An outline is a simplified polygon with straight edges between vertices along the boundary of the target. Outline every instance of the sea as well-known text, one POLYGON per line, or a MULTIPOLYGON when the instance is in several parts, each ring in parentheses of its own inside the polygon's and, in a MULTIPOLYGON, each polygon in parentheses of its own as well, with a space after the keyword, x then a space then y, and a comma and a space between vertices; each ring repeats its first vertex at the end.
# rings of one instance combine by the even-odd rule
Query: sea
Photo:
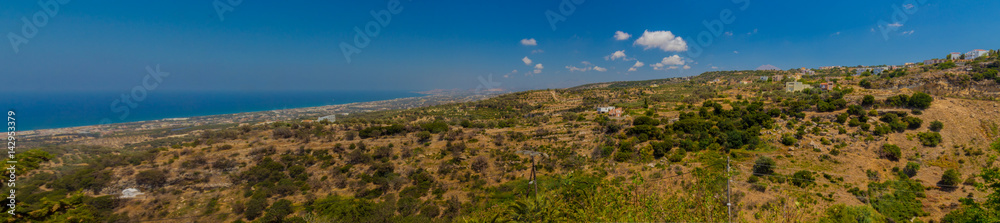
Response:
POLYGON ((142 95, 126 95, 124 100, 122 95, 129 92, 37 92, 27 93, 9 92, 0 94, 0 105, 8 111, 14 111, 17 129, 21 131, 96 125, 101 124, 130 122, 226 114, 321 106, 386 100, 410 97, 418 97, 424 95, 410 91, 321 91, 299 92, 169 92, 157 91, 142 95))

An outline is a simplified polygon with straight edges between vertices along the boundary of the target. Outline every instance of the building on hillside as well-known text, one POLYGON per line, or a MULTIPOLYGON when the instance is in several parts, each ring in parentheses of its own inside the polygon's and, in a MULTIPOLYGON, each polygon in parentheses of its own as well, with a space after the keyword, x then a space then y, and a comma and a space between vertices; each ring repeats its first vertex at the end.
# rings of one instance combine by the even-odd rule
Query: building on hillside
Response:
POLYGON ((828 91, 833 90, 834 84, 830 83, 820 83, 819 85, 819 89, 828 91))
POLYGON ((751 80, 743 80, 739 82, 741 83, 739 84, 745 84, 743 85, 747 84, 750 84, 754 82, 751 80))
POLYGON ((605 107, 598 107, 597 110, 598 113, 608 113, 616 108, 613 106, 607 106, 605 107))
POLYGON ((935 65, 935 64, 947 62, 947 60, 943 59, 932 59, 930 60, 924 60, 924 64, 927 65, 935 65))
POLYGON ((779 81, 783 80, 786 77, 783 75, 776 75, 772 77, 772 80, 779 81))
POLYGON ((910 62, 906 62, 908 63, 904 63, 904 67, 908 67, 907 68, 915 66, 917 64, 910 62))
POLYGON ((808 69, 804 67, 802 67, 801 69, 800 67, 800 72, 804 75, 815 75, 815 71, 814 71, 810 69, 808 69))
POLYGON ((962 53, 957 52, 953 52, 949 54, 951 60, 957 60, 961 58, 962 54, 962 53))
POLYGON ((787 92, 793 92, 811 88, 811 86, 803 84, 804 83, 798 82, 786 82, 785 88, 787 92))
POLYGON ((855 69, 855 70, 856 73, 853 75, 858 76, 859 76, 863 74, 865 72, 869 72, 873 69, 871 68, 866 68, 864 67, 855 69))
POLYGON ((622 117, 624 114, 624 110, 621 108, 614 108, 608 112, 608 115, 614 117, 622 117))
POLYGON ((336 120, 336 115, 329 115, 327 116, 320 117, 315 121, 320 122, 326 120, 330 122, 335 122, 336 120))
POLYGON ((967 52, 964 59, 968 59, 970 60, 985 56, 989 55, 988 54, 988 51, 980 49, 975 49, 975 50, 967 52))
POLYGON ((764 81, 766 81, 770 78, 767 76, 761 76, 760 75, 759 80, 764 81))
POLYGON ((875 67, 877 68, 872 68, 872 74, 875 75, 879 75, 884 71, 890 70, 890 68, 888 67, 875 67))

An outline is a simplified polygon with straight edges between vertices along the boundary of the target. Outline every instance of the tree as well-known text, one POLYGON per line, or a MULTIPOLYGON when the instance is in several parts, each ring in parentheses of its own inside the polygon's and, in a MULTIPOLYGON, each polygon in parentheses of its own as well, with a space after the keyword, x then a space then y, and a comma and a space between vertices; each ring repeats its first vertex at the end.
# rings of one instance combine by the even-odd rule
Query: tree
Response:
POLYGON ((774 173, 773 169, 776 163, 772 158, 766 156, 762 156, 756 159, 752 170, 754 175, 769 175, 774 173))
POLYGON ((920 166, 918 163, 914 162, 908 162, 904 168, 903 169, 903 173, 907 175, 908 177, 912 177, 916 175, 920 167, 920 166))
POLYGON ((874 105, 875 101, 875 100, 874 96, 870 95, 866 95, 863 97, 862 104, 862 105, 867 106, 869 106, 874 105))
POLYGON ((920 92, 916 92, 918 93, 915 93, 909 98, 908 103, 909 106, 915 108, 926 109, 930 106, 933 99, 930 95, 920 92))
POLYGON ((797 143, 797 140, 793 135, 789 134, 784 134, 781 141, 783 145, 790 146, 794 144, 797 143))
POLYGON ((931 123, 929 129, 936 132, 941 131, 939 130, 943 129, 943 123, 937 120, 936 120, 932 122, 931 123))
POLYGON ((879 151, 879 154, 881 158, 885 158, 893 161, 897 161, 901 156, 901 148, 895 145, 891 144, 884 144, 879 151))
POLYGON ((157 188, 163 186, 166 182, 166 173, 161 170, 157 169, 147 170, 138 173, 135 178, 136 183, 140 185, 147 186, 153 188, 157 188))
POLYGON ((276 223, 285 222, 284 220, 287 216, 293 212, 292 207, 292 202, 285 199, 281 199, 272 204, 270 208, 266 212, 265 216, 260 219, 259 218, 260 222, 269 223, 276 223))
POLYGON ((957 170, 953 169, 949 169, 945 171, 945 172, 942 176, 941 180, 939 181, 939 185, 942 185, 948 187, 954 187, 958 185, 961 181, 961 175, 957 170))
POLYGON ((799 170, 801 171, 798 171, 793 174, 793 178, 791 178, 791 183, 796 186, 803 188, 807 187, 813 184, 815 184, 815 180, 814 175, 812 172, 804 170, 799 170))
POLYGON ((647 116, 642 116, 635 118, 633 121, 633 125, 636 126, 643 125, 647 125, 656 126, 660 124, 659 120, 654 119, 647 116))

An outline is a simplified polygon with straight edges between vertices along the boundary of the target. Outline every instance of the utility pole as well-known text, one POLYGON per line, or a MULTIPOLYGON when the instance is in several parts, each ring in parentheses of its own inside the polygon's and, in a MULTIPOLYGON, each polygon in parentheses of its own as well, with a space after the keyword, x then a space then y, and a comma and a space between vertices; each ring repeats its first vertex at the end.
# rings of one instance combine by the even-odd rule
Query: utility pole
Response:
POLYGON ((730 223, 732 222, 732 217, 731 213, 732 213, 731 192, 731 181, 730 176, 731 178, 730 169, 730 158, 728 154, 727 155, 727 164, 726 168, 727 182, 727 208, 728 208, 727 212, 728 218, 730 223))
POLYGON ((538 183, 536 179, 536 173, 534 156, 530 156, 531 158, 532 166, 531 177, 534 187, 535 193, 535 197, 537 200, 538 187, 538 183))

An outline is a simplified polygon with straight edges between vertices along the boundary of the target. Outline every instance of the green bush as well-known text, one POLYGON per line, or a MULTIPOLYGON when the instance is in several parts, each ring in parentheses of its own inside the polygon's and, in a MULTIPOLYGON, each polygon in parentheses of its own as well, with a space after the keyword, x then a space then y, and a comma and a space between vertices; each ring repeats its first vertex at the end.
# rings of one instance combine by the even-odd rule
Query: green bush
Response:
POLYGON ((900 147, 897 146, 892 144, 884 144, 879 151, 879 154, 881 158, 885 158, 893 161, 897 161, 901 156, 901 151, 900 147))
POLYGON ((814 175, 811 171, 801 170, 794 173, 791 179, 791 183, 796 186, 803 188, 807 187, 811 185, 815 184, 815 180, 814 175))
POLYGON ((940 182, 939 180, 939 185, 941 185, 947 187, 954 187, 958 185, 961 181, 961 175, 957 170, 953 169, 947 169, 942 176, 940 182))
POLYGON ((136 183, 140 185, 147 186, 153 188, 157 188, 163 186, 166 182, 166 174, 164 171, 157 169, 149 170, 142 171, 137 174, 135 178, 136 183))
POLYGON ((929 129, 936 132, 939 131, 944 127, 942 122, 936 120, 932 122, 931 123, 929 129))
POLYGON ((875 98, 871 95, 865 95, 863 98, 862 102, 861 104, 865 106, 869 106, 874 105, 875 101, 875 98))
POLYGON ((782 137, 781 141, 783 145, 789 146, 793 145, 798 142, 797 141, 797 140, 793 135, 789 134, 784 134, 782 137))
POLYGON ((922 133, 918 133, 918 137, 923 145, 926 146, 931 147, 935 147, 939 144, 940 144, 942 140, 942 136, 939 133, 935 132, 924 132, 922 133))
POLYGON ((885 217, 880 213, 868 205, 852 206, 848 206, 841 204, 837 204, 826 209, 825 216, 819 219, 819 223, 829 223, 852 222, 865 222, 870 223, 881 222, 885 222, 885 217))
POLYGON ((915 162, 908 162, 904 168, 903 169, 903 173, 907 175, 908 177, 912 177, 915 176, 920 168, 920 164, 919 164, 915 162))
POLYGON ((933 100, 933 97, 925 93, 919 92, 912 94, 907 103, 910 107, 922 109, 928 109, 931 104, 933 100))
POLYGON ((261 193, 255 193, 246 205, 246 208, 243 213, 246 219, 253 220, 259 217, 268 205, 266 196, 261 193))
POLYGON ((264 216, 258 222, 272 223, 276 223, 285 222, 285 217, 293 213, 291 201, 285 199, 281 199, 273 203, 264 216))
POLYGON ((762 156, 756 159, 752 170, 754 175, 770 175, 774 173, 773 168, 777 163, 771 158, 766 156, 762 156))

